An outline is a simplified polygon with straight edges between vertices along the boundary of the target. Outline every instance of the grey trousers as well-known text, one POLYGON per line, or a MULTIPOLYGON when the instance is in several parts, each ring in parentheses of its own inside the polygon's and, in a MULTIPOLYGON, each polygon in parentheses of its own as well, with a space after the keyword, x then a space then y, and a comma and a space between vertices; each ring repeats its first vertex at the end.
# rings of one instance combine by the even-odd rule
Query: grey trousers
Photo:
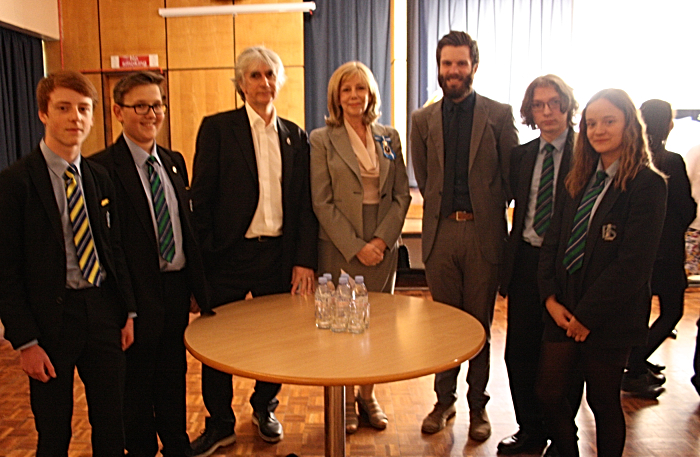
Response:
MULTIPOLYGON (((489 379, 490 363, 490 329, 493 317, 498 281, 499 265, 491 263, 484 258, 480 249, 474 221, 455 221, 443 218, 439 223, 434 244, 429 257, 425 263, 426 277, 433 300, 458 308, 474 316, 483 326, 486 333, 486 342, 480 353, 469 361, 467 376, 468 391, 467 399, 470 410, 476 411, 484 408, 489 399, 486 387, 489 379)), ((435 375, 434 387, 438 402, 442 404, 453 404, 457 399, 457 378, 460 370, 460 366, 435 375)))

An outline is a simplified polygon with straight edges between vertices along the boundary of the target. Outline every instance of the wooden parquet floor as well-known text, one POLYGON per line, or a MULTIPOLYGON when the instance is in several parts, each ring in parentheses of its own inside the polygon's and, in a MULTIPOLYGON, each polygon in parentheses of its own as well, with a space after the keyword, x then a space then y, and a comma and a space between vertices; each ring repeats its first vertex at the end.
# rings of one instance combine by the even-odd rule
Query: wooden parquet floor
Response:
MULTIPOLYGON (((466 406, 464 374, 460 376, 457 416, 444 431, 432 436, 421 435, 420 428, 422 419, 430 411, 435 400, 432 388, 432 376, 376 386, 376 394, 390 421, 386 431, 375 431, 364 423, 356 434, 348 437, 347 455, 356 456, 416 457, 445 456, 495 456, 498 441, 516 430, 503 356, 505 338, 507 305, 501 298, 497 302, 493 332, 492 369, 489 389, 491 400, 487 407, 493 426, 492 438, 481 444, 468 439, 468 411, 466 406)), ((689 381, 697 329, 695 324, 700 311, 700 289, 688 289, 685 315, 677 327, 678 339, 666 341, 652 357, 652 361, 666 365, 666 392, 656 401, 640 400, 623 397, 628 432, 625 456, 700 456, 700 398, 689 381)), ((285 439, 276 445, 265 444, 257 436, 257 431, 251 422, 251 408, 248 403, 254 381, 236 377, 234 407, 237 417, 237 444, 216 451, 215 456, 284 456, 292 452, 305 457, 320 457, 324 455, 323 390, 319 387, 284 385, 279 396, 280 405, 276 413, 284 426, 285 439)), ((20 370, 17 355, 7 341, 0 339, 0 456, 22 457, 34 454, 36 435, 29 405, 27 377, 20 370)), ((196 438, 204 426, 204 420, 207 414, 200 395, 200 364, 190 356, 188 378, 188 429, 191 439, 196 438)), ((90 455, 90 433, 82 384, 77 380, 75 390, 74 433, 69 455, 73 457, 90 455)), ((591 411, 584 402, 577 418, 582 457, 595 456, 595 430, 591 411)), ((653 316, 659 311, 654 304, 653 316)))

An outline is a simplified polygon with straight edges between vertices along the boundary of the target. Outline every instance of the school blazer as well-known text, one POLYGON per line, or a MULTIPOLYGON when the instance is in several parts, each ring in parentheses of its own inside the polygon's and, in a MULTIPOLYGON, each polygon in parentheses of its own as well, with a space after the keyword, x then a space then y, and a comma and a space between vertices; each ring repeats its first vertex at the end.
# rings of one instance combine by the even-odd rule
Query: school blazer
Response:
MULTIPOLYGON (((651 294, 650 279, 663 226, 666 206, 666 182, 662 176, 648 168, 643 168, 627 185, 625 192, 611 184, 589 224, 582 270, 570 275, 565 268, 563 261, 578 205, 585 189, 573 198, 567 192, 559 199, 550 227, 546 234, 540 257, 538 281, 542 303, 553 294, 590 332, 585 343, 605 347, 627 347, 645 344, 648 330, 651 294)), ((550 316, 546 312, 548 325, 554 325, 550 316)))
MULTIPOLYGON (((15 349, 35 339, 41 341, 43 336, 56 336, 61 328, 64 298, 66 294, 66 256, 60 212, 56 202, 46 162, 38 145, 31 153, 0 173, 0 260, 0 317, 5 327, 5 336, 15 349)), ((100 309, 106 319, 113 319, 121 328, 125 324, 128 312, 137 311, 121 243, 114 188, 107 172, 103 167, 83 159, 81 163, 81 175, 90 224, 99 259, 106 272, 106 278, 100 287, 106 289, 105 298, 111 302, 100 309)))

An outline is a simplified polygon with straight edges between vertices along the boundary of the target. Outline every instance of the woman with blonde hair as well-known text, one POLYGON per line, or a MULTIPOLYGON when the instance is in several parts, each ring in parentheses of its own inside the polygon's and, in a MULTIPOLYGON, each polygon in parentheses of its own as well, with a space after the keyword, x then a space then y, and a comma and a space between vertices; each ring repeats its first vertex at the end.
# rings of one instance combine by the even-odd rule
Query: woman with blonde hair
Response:
MULTIPOLYGON (((363 275, 369 291, 393 293, 396 272, 398 241, 410 200, 407 175, 402 155, 400 137, 395 129, 377 123, 380 113, 380 97, 376 81, 371 71, 360 62, 348 62, 338 68, 329 80, 327 126, 313 131, 310 136, 311 150, 311 186, 313 207, 319 222, 319 272, 331 272, 335 278, 343 271, 351 275, 363 275)), ((372 385, 361 386, 356 397, 353 386, 346 386, 346 431, 354 434, 359 424, 355 402, 374 428, 384 429, 388 421, 376 399, 372 385)))
POLYGON ((562 456, 579 456, 574 413, 565 397, 571 386, 582 374, 586 384, 587 399, 595 418, 598 456, 622 456, 625 440, 625 421, 620 401, 620 384, 631 348, 646 343, 650 310, 650 279, 664 220, 667 184, 652 163, 642 123, 629 96, 620 89, 606 89, 595 94, 583 111, 580 132, 575 145, 572 169, 566 179, 566 193, 558 202, 542 248, 538 277, 541 298, 547 309, 541 356, 537 392, 553 442, 562 456))

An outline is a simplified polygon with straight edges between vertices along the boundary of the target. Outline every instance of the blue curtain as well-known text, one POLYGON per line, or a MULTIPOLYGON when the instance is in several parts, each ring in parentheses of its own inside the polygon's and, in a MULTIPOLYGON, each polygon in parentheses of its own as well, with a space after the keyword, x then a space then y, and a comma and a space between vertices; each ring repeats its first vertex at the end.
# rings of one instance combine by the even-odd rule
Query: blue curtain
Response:
POLYGON ((528 83, 536 77, 548 73, 554 73, 566 79, 568 75, 564 74, 572 57, 573 0, 409 0, 409 32, 409 50, 414 47, 415 53, 409 53, 409 74, 415 73, 417 91, 414 95, 412 110, 420 106, 438 91, 435 51, 439 39, 451 30, 467 31, 478 42, 481 62, 474 83, 475 89, 482 94, 506 103, 512 103, 516 112, 528 83))
POLYGON ((391 124, 391 73, 390 0, 316 0, 316 11, 311 15, 305 15, 305 124, 307 132, 325 125, 324 118, 327 114, 327 85, 331 75, 341 64, 353 60, 361 61, 371 69, 378 83, 382 104, 382 115, 378 121, 384 124, 391 124))
MULTIPOLYGON (((474 80, 474 87, 477 92, 500 102, 512 104, 517 123, 519 109, 526 87, 535 77, 549 73, 557 74, 565 80, 571 81, 575 75, 567 74, 576 55, 572 52, 573 10, 573 0, 408 0, 408 81, 407 108, 409 113, 421 107, 430 99, 441 96, 437 80, 436 46, 439 39, 451 30, 465 31, 478 42, 480 61, 474 80)), ((534 134, 528 129, 520 128, 522 141, 528 140, 527 136, 534 134)), ((411 184, 415 185, 410 165, 409 176, 411 184)))
POLYGON ((0 27, 0 170, 5 168, 21 157, 30 153, 33 148, 37 146, 43 134, 43 126, 38 117, 35 89, 40 79, 44 76, 42 43, 40 39, 0 27))

